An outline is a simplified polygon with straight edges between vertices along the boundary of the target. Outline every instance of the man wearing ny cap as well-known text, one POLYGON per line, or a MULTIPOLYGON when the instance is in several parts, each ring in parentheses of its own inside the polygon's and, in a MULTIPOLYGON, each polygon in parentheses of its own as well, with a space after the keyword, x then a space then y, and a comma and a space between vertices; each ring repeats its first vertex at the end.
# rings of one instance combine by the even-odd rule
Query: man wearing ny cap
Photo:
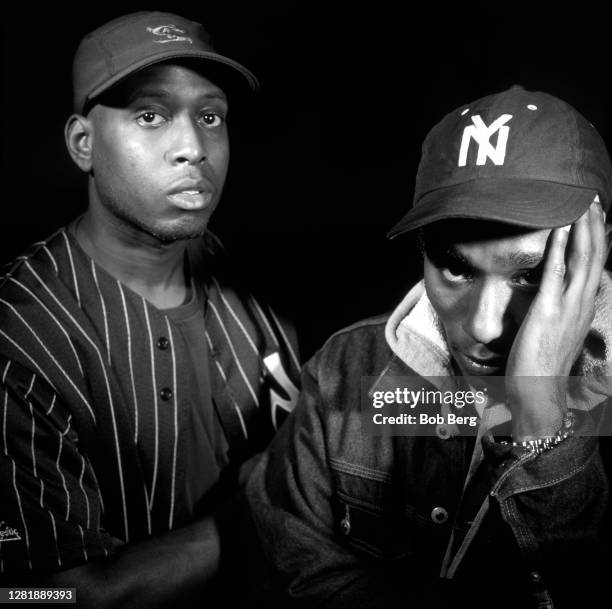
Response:
POLYGON ((78 167, 88 175, 89 202, 85 213, 13 262, 0 283, 0 454, 0 577, 5 584, 74 587, 79 606, 114 607, 154 607, 213 603, 217 592, 226 597, 243 586, 222 589, 223 564, 232 564, 233 540, 246 549, 235 514, 235 498, 253 462, 291 406, 298 363, 290 338, 276 317, 238 284, 217 240, 206 228, 221 195, 229 162, 228 108, 258 85, 253 74, 240 64, 216 52, 201 25, 174 14, 141 12, 121 17, 86 35, 77 50, 73 66, 74 110, 64 129, 68 151, 78 167))
MULTIPOLYGON (((605 213, 612 201, 612 168, 604 144, 594 127, 569 105, 550 95, 515 87, 451 111, 426 137, 417 176, 414 206, 390 233, 393 238, 416 229, 423 248, 424 277, 390 315, 364 321, 334 335, 305 367, 299 404, 252 474, 247 491, 261 541, 276 579, 280 603, 322 607, 588 607, 602 590, 610 567, 609 434, 607 395, 612 395, 612 280, 604 268, 606 249, 605 213)), ((406 262, 397 259, 398 274, 406 262)))

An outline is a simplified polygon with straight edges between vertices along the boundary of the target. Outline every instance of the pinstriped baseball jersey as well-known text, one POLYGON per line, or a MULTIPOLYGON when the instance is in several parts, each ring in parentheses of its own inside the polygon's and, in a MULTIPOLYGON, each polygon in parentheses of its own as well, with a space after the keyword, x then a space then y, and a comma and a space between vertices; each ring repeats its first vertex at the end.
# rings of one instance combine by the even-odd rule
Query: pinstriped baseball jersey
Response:
MULTIPOLYGON (((86 254, 67 230, 62 229, 15 262, 0 284, 0 573, 29 569, 61 570, 110 553, 116 544, 139 540, 171 529, 186 521, 185 488, 186 442, 182 441, 189 416, 191 384, 189 353, 184 338, 169 317, 108 274, 86 254)), ((204 324, 209 353, 211 396, 230 444, 230 458, 241 460, 263 448, 273 433, 279 410, 290 410, 300 363, 279 320, 245 291, 236 287, 218 242, 209 234, 190 243, 189 254, 192 269, 206 269, 193 277, 207 294, 204 324)))

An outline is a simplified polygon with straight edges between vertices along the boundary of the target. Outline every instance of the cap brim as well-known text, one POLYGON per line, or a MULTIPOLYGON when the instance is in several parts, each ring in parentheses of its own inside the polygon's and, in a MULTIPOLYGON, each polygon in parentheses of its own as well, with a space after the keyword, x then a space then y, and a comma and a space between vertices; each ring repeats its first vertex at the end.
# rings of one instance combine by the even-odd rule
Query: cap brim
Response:
POLYGON ((397 223, 387 235, 390 239, 404 233, 437 221, 452 218, 463 218, 493 221, 531 228, 555 228, 573 223, 588 209, 597 194, 596 190, 545 181, 513 179, 490 179, 476 180, 431 191, 422 197, 416 206, 397 223))
POLYGON ((174 51, 170 50, 164 50, 157 54, 148 56, 127 66, 108 79, 102 84, 91 91, 85 101, 85 105, 127 77, 138 71, 155 64, 173 59, 200 59, 211 62, 232 69, 234 74, 242 76, 246 85, 250 90, 254 91, 259 88, 259 84, 258 80, 253 73, 241 64, 225 56, 212 52, 200 50, 187 51, 183 49, 174 51))

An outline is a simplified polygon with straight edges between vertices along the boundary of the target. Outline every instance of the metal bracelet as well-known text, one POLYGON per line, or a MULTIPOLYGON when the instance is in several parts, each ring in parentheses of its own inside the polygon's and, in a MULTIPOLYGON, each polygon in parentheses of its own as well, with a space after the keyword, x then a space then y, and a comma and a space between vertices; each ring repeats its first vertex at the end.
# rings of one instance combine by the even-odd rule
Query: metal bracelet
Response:
POLYGON ((556 446, 573 434, 573 428, 576 417, 574 413, 568 411, 563 418, 560 430, 553 436, 549 436, 532 440, 527 440, 520 442, 511 442, 503 441, 502 444, 509 444, 523 448, 533 454, 538 455, 556 446))

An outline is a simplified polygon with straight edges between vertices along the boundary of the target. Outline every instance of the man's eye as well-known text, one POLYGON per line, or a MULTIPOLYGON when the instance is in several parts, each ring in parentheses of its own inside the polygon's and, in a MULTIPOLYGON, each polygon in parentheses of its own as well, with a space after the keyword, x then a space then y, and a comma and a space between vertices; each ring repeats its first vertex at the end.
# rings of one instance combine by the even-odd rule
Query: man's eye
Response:
POLYGON ((148 111, 139 115, 137 119, 137 123, 142 126, 148 127, 149 126, 158 126, 165 122, 165 118, 161 115, 155 112, 148 111))
POLYGON ((207 127, 212 127, 212 128, 220 126, 223 122, 223 117, 218 114, 214 113, 203 113, 201 116, 201 120, 205 125, 207 127))
POLYGON ((441 273, 444 279, 449 282, 454 283, 458 283, 468 281, 471 279, 471 276, 466 272, 456 268, 446 267, 441 269, 441 273))
POLYGON ((542 270, 539 268, 537 268, 532 270, 524 272, 514 278, 515 283, 522 287, 531 288, 537 288, 540 283, 542 274, 542 270))

